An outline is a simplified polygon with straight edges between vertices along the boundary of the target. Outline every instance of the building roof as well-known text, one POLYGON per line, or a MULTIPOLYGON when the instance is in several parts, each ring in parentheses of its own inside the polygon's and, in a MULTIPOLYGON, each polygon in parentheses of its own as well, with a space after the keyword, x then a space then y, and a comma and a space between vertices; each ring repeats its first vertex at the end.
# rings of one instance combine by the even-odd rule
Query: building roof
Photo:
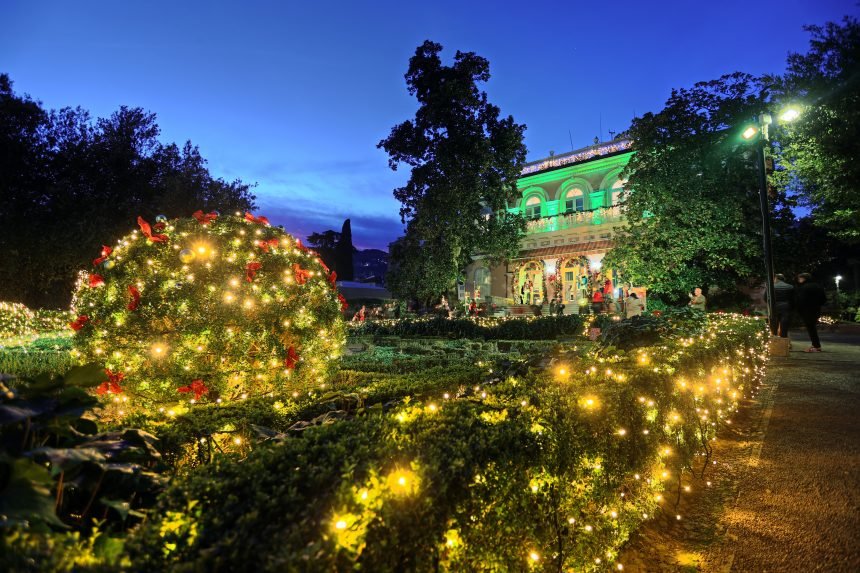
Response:
POLYGON ((566 256, 574 256, 590 254, 596 254, 606 251, 614 245, 614 241, 610 240, 600 240, 574 244, 562 245, 525 250, 521 250, 518 256, 513 260, 518 260, 540 258, 548 258, 566 256))
POLYGON ((568 166, 596 159, 631 151, 632 140, 626 139, 619 139, 608 142, 604 142, 569 152, 526 163, 522 169, 520 177, 523 177, 547 170, 568 166))

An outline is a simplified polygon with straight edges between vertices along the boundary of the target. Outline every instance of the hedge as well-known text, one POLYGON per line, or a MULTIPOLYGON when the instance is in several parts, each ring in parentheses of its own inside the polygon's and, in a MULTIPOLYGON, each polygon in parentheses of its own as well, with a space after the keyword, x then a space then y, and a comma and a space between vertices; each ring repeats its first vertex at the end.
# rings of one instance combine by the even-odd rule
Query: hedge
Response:
POLYGON ((357 411, 335 423, 313 425, 287 436, 273 431, 265 443, 243 447, 173 481, 149 520, 129 538, 128 551, 135 570, 191 571, 195 570, 324 571, 359 569, 369 571, 449 571, 598 570, 614 565, 619 547, 642 521, 672 507, 665 490, 679 488, 681 473, 692 470, 696 454, 709 454, 709 441, 745 394, 764 374, 766 332, 761 321, 735 316, 712 315, 699 333, 672 331, 655 345, 626 352, 606 346, 600 354, 583 357, 576 352, 557 354, 549 368, 524 363, 448 394, 401 400, 390 406, 357 411))
POLYGON ((543 340, 554 339, 560 336, 570 336, 582 334, 584 318, 577 315, 545 316, 486 318, 458 318, 454 319, 438 316, 392 320, 378 320, 349 324, 349 334, 353 336, 361 336, 365 335, 410 337, 415 336, 438 336, 458 339, 513 340, 543 340))

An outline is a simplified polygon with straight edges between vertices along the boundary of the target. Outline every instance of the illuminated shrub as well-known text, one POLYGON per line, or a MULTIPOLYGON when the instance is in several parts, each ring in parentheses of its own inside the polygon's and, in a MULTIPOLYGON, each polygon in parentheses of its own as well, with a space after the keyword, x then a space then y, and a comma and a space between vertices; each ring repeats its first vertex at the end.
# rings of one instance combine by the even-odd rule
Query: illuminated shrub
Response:
POLYGON ((334 287, 334 277, 314 253, 279 228, 271 227, 265 217, 208 215, 198 211, 192 218, 172 220, 159 216, 154 226, 138 217, 139 229, 119 240, 113 248, 104 246, 91 272, 81 274, 73 300, 75 350, 86 360, 104 361, 110 379, 96 389, 99 394, 109 395, 125 409, 182 403, 240 399, 249 396, 292 392, 318 383, 341 351, 345 339, 340 297, 334 287))
POLYGON ((0 340, 8 338, 18 337, 26 335, 32 331, 32 327, 35 315, 29 308, 20 303, 0 302, 0 340))

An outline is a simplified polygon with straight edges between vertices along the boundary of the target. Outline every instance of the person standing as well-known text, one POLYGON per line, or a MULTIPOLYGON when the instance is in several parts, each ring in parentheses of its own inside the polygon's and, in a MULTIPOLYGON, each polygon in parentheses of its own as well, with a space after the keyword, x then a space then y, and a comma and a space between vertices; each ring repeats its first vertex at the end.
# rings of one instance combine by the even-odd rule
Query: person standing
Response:
POLYGON ((644 303, 635 292, 631 292, 626 301, 626 317, 631 318, 635 316, 640 316, 645 309, 644 303))
POLYGON ((809 353, 822 351, 819 337, 817 331, 817 323, 821 314, 821 308, 826 302, 826 295, 824 289, 819 285, 811 281, 811 275, 808 273, 800 273, 797 278, 798 285, 795 295, 795 301, 797 309, 804 323, 810 338, 811 345, 805 352, 809 353))
POLYGON ((593 292, 592 298, 592 308, 593 314, 600 314, 603 308, 604 298, 601 290, 598 289, 593 292))
POLYGON ((701 288, 697 287, 692 295, 690 295, 690 300, 689 305, 691 308, 700 310, 704 312, 706 311, 707 300, 705 296, 702 292, 701 288))
POLYGON ((774 315, 772 318, 770 327, 773 335, 787 338, 790 324, 790 319, 794 297, 794 287, 785 281, 785 276, 781 274, 776 274, 774 284, 774 315))

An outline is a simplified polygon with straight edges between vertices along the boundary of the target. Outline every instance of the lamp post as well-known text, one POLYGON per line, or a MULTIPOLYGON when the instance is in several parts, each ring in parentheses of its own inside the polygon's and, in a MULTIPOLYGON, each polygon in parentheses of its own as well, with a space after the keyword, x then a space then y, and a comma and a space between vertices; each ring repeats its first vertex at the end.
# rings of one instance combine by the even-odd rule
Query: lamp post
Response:
MULTIPOLYGON (((768 128, 773 122, 772 116, 768 113, 763 113, 755 118, 755 125, 747 126, 742 133, 742 137, 747 140, 755 138, 759 191, 759 200, 762 219, 762 237, 766 279, 767 311, 768 323, 772 333, 774 332, 774 276, 770 219, 769 205, 767 193, 767 185, 765 155, 765 145, 768 140, 768 128)), ((784 122, 791 122, 798 118, 800 114, 796 107, 787 107, 780 113, 779 119, 784 122)))
POLYGON ((837 295, 838 296, 840 292, 839 285, 839 284, 843 277, 841 275, 837 275, 836 277, 835 275, 835 280, 837 295))

